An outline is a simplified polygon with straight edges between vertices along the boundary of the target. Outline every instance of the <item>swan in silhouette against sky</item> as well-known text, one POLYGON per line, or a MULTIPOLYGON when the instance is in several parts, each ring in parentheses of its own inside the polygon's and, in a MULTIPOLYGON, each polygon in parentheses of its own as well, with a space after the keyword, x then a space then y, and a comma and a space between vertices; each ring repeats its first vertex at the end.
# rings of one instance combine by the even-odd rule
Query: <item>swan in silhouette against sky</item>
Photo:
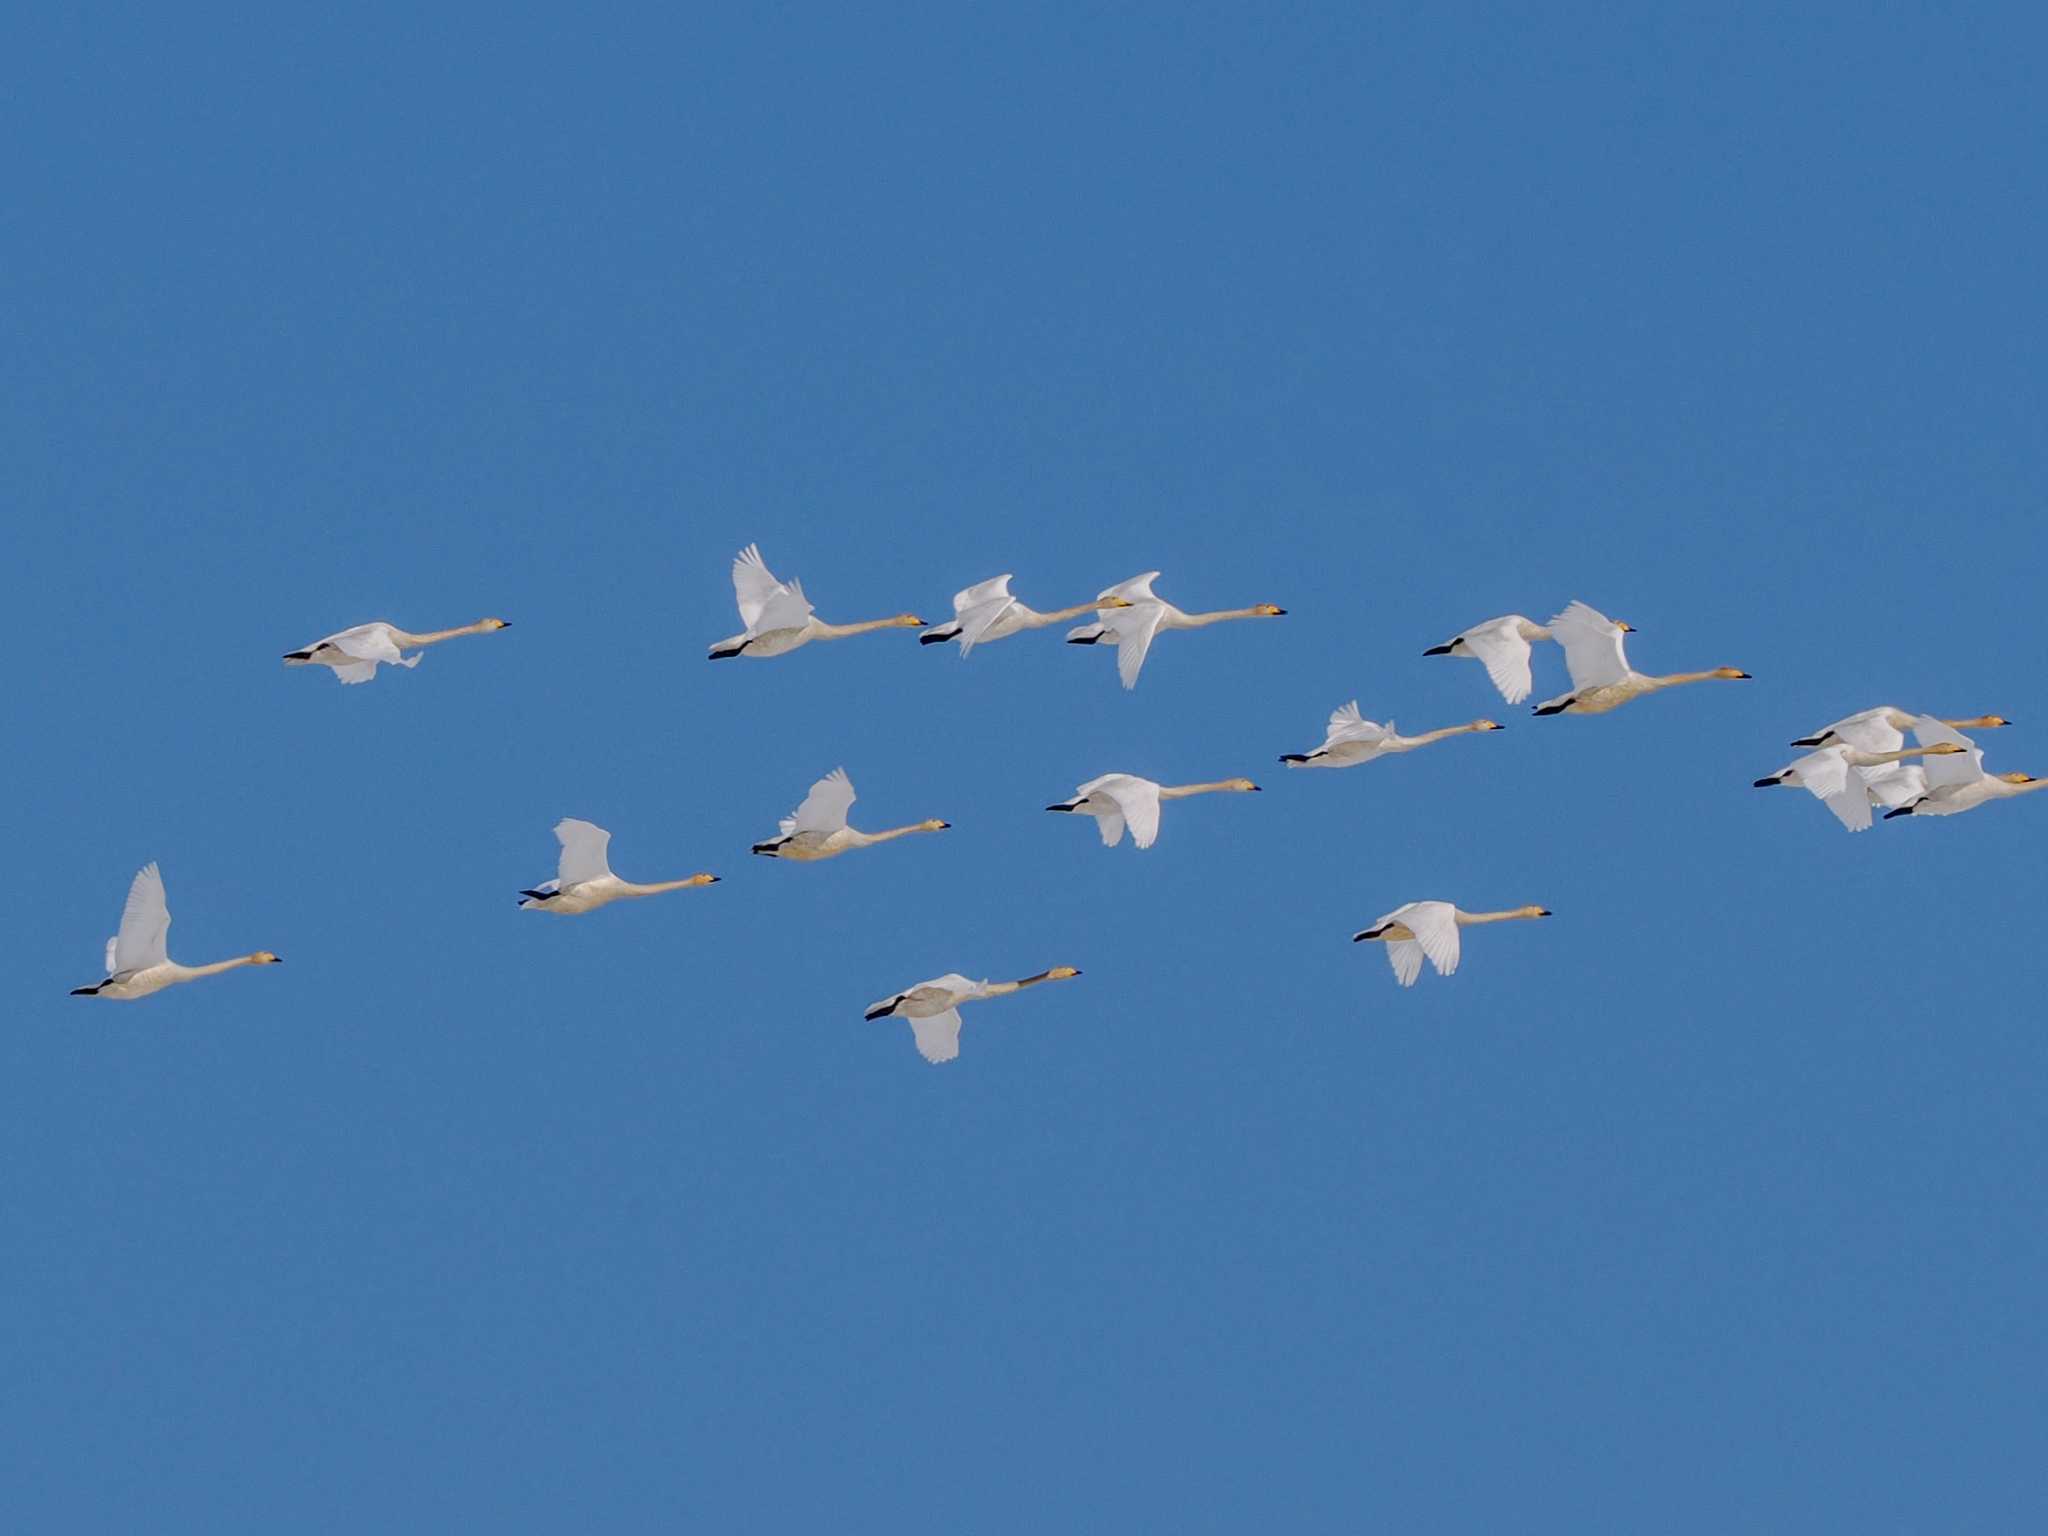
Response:
POLYGON ((1280 761, 1293 768, 1341 768, 1367 762, 1383 756, 1403 753, 1461 734, 1497 731, 1504 728, 1492 721, 1483 719, 1407 737, 1397 734, 1391 721, 1383 725, 1363 718, 1354 699, 1331 714, 1324 743, 1311 753, 1282 755, 1280 761))
POLYGON ((814 640, 836 639, 891 628, 924 627, 924 619, 906 612, 888 618, 843 625, 828 624, 816 618, 799 581, 780 582, 767 568, 756 546, 750 545, 733 560, 732 577, 739 611, 746 629, 709 647, 709 660, 739 656, 758 658, 781 656, 814 640))
POLYGON ((1945 743, 1881 752, 1868 752, 1840 743, 1814 750, 1774 774, 1754 781, 1754 788, 1789 786, 1809 789, 1851 832, 1867 830, 1872 823, 1872 802, 1884 803, 1871 777, 1871 772, 1886 769, 1910 757, 1925 755, 1944 756, 1965 753, 1964 746, 1945 743))
POLYGON ((281 957, 264 950, 198 967, 181 965, 167 957, 167 933, 170 921, 164 886, 156 862, 144 866, 132 880, 117 934, 106 942, 104 960, 107 977, 95 985, 74 989, 71 995, 101 997, 116 1000, 136 1000, 175 984, 188 982, 244 966, 276 964, 281 957))
POLYGON ((1492 683, 1507 703, 1520 703, 1533 689, 1531 662, 1532 642, 1552 639, 1552 630, 1516 613, 1492 619, 1461 632, 1448 643, 1426 649, 1423 655, 1467 657, 1481 661, 1492 683))
POLYGON ((1076 978, 1082 973, 1074 967, 1058 966, 1021 980, 1002 982, 973 981, 954 972, 921 983, 870 1005, 864 1016, 869 1020, 898 1016, 910 1020, 917 1049, 927 1062, 938 1064, 958 1057, 961 1020, 957 1008, 968 1002, 1006 995, 1041 983, 1076 978))
POLYGON ((1027 630, 1047 627, 1104 607, 1129 606, 1123 598, 1102 599, 1048 612, 1037 612, 1009 594, 1010 573, 959 591, 953 598, 955 619, 922 632, 920 644, 935 644, 957 639, 963 659, 978 644, 996 641, 1027 630))
POLYGON ((1573 685, 1572 691, 1537 705, 1535 715, 1605 713, 1646 694, 1686 684, 1715 679, 1746 680, 1751 674, 1733 667, 1719 667, 1703 671, 1650 676, 1636 671, 1627 661, 1622 636, 1633 629, 1576 600, 1549 622, 1552 636, 1563 646, 1573 685))
POLYGON ((1128 824, 1134 845, 1141 850, 1151 847, 1159 832, 1161 801, 1217 792, 1259 792, 1259 786, 1244 778, 1170 787, 1133 775, 1113 772, 1080 784, 1073 799, 1045 807, 1049 811, 1085 814, 1096 818, 1104 846, 1115 847, 1128 824))
POLYGON ((565 817, 553 830, 560 846, 557 877, 520 893, 519 908, 563 915, 580 915, 622 899, 643 897, 716 883, 719 877, 703 872, 680 880, 643 884, 626 881, 613 874, 608 863, 609 831, 586 821, 565 817))
POLYGON ((1455 973, 1461 956, 1461 928, 1514 920, 1552 917, 1550 910, 1532 905, 1496 912, 1467 913, 1446 902, 1426 900, 1408 903, 1378 918, 1372 926, 1353 935, 1353 942, 1377 941, 1387 943, 1390 963, 1400 986, 1412 986, 1418 978, 1425 956, 1441 976, 1447 977, 1455 973))
POLYGON ((936 818, 872 833, 850 828, 847 815, 856 797, 850 779, 843 768, 837 768, 813 784, 803 802, 788 816, 780 820, 778 837, 751 846, 754 854, 799 861, 818 861, 909 835, 950 829, 950 823, 936 818))
POLYGON ((372 680, 379 664, 414 668, 421 659, 417 649, 461 636, 494 632, 511 626, 500 618, 483 618, 467 626, 416 634, 382 621, 356 626, 329 636, 282 657, 287 666, 317 665, 332 668, 341 684, 354 684, 372 680), (401 653, 408 648, 416 652, 408 657, 401 653))
POLYGON ((1066 637, 1069 644, 1115 644, 1119 675, 1126 690, 1134 688, 1155 634, 1162 630, 1195 629, 1230 620, 1284 616, 1286 610, 1268 603, 1246 608, 1189 614, 1153 594, 1152 584, 1161 573, 1153 570, 1104 591, 1097 598, 1097 622, 1072 629, 1066 637))
POLYGON ((1958 755, 1930 756, 1925 760, 1925 793, 1907 803, 1887 811, 1885 819, 1903 816, 1938 816, 1959 814, 1996 800, 2013 798, 2048 786, 2048 781, 2020 772, 1990 774, 1983 769, 1983 754, 1971 739, 1944 722, 1930 717, 1919 717, 1912 726, 1914 737, 1924 745, 1951 744, 1965 749, 1958 755))

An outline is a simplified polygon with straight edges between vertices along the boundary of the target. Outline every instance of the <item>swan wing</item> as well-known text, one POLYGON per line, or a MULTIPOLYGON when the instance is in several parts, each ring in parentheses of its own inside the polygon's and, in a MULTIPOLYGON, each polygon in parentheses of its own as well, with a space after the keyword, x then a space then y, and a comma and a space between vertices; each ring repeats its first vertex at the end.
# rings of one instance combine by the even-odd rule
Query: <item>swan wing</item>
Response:
POLYGON ((1818 750, 1795 761, 1786 772, 1797 772, 1799 784, 1821 801, 1851 831, 1865 830, 1871 825, 1870 800, 1865 779, 1850 765, 1847 748, 1832 747, 1818 750))
POLYGON ((565 888, 586 881, 611 875, 607 854, 611 834, 607 830, 580 819, 566 818, 556 824, 553 830, 561 849, 558 865, 558 885, 565 888))
POLYGON ((1890 722, 1890 707, 1880 707, 1859 713, 1832 723, 1817 734, 1823 738, 1831 734, 1840 742, 1862 752, 1883 753, 1899 750, 1905 743, 1905 734, 1890 722))
POLYGON ((1120 598, 1131 604, 1141 604, 1159 601, 1152 590, 1152 583, 1162 574, 1157 570, 1147 572, 1106 589, 1098 594, 1098 601, 1111 598, 1120 598))
POLYGON ((149 863, 135 875, 126 899, 118 931, 108 946, 108 972, 110 976, 163 963, 167 958, 167 932, 170 922, 164 885, 156 862, 149 863))
POLYGON ((1621 682, 1630 671, 1624 648, 1622 631, 1612 620, 1583 602, 1575 601, 1549 622, 1554 637, 1565 650, 1567 665, 1575 691, 1621 682))
POLYGON ((380 622, 354 627, 323 639, 314 648, 329 647, 356 660, 396 665, 401 663, 401 653, 387 625, 380 622))
POLYGON ((1015 600, 1006 592, 1009 578, 1005 576, 983 584, 983 588, 999 588, 963 605, 962 599, 982 589, 972 588, 955 596, 956 617, 959 627, 959 648, 963 657, 986 636, 992 627, 1015 606, 1015 600))
POLYGON ((995 599, 1008 599, 1011 595, 1008 588, 1012 575, 1007 573, 961 590, 954 595, 952 602, 956 617, 964 620, 969 610, 995 599))
POLYGON ((943 1012, 925 1017, 912 1017, 910 1021, 917 1050, 927 1062, 938 1064, 956 1059, 959 1053, 959 1038, 962 1020, 956 1009, 948 1008, 943 1012))
POLYGON ((1416 941, 1439 975, 1447 977, 1455 973, 1460 960, 1461 940, 1454 907, 1447 902, 1424 901, 1409 904, 1399 919, 1415 934, 1416 941))
POLYGON ((781 822, 781 830, 786 835, 801 832, 826 834, 846 828, 849 810, 856 797, 851 780, 841 766, 814 783, 803 801, 790 816, 781 822))
MULTIPOLYGON (((1101 785, 1095 793, 1109 798, 1115 803, 1129 829, 1135 846, 1140 849, 1151 848, 1158 834, 1160 819, 1159 786, 1151 781, 1128 775, 1117 775, 1109 782, 1101 785)), ((1105 827, 1105 841, 1113 844, 1105 827)))
POLYGON ((1150 646, 1163 618, 1165 607, 1156 601, 1126 608, 1103 611, 1103 623, 1116 636, 1118 672, 1125 690, 1134 689, 1150 646))
POLYGON ((1342 743, 1378 744, 1391 734, 1393 728, 1391 722, 1384 725, 1364 718, 1355 699, 1333 712, 1329 718, 1324 750, 1342 743))
POLYGON ((802 626, 812 611, 799 582, 782 583, 767 568, 756 545, 750 545, 733 560, 732 575, 738 609, 749 634, 802 626))
POLYGON ((1916 717, 1912 730, 1918 745, 1954 744, 1968 749, 1966 753, 1929 756, 1919 759, 1930 794, 1944 786, 1974 784, 1984 778, 1983 753, 1970 738, 1929 715, 1916 717))
POLYGON ((1890 809, 1909 804, 1925 795, 1928 787, 1924 769, 1916 763, 1901 762, 1857 770, 1865 780, 1866 792, 1872 803, 1890 809))
POLYGON ((1521 634, 1517 618, 1507 617, 1468 630, 1460 637, 1474 656, 1481 660, 1492 683, 1508 703, 1519 703, 1532 692, 1531 644, 1521 634))

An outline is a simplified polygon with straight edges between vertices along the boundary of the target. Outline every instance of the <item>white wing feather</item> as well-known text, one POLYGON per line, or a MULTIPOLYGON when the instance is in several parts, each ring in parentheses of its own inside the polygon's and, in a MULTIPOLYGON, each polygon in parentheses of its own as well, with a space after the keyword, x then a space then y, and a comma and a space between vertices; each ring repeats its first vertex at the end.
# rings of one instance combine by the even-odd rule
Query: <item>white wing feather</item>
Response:
POLYGON ((1015 604, 1008 590, 1010 575, 1006 574, 963 590, 954 596, 954 606, 959 629, 959 648, 963 658, 1015 604))
POLYGON ((928 1063, 939 1064, 956 1059, 959 1053, 961 1018, 957 1010, 949 1008, 945 1012, 922 1018, 913 1017, 910 1021, 916 1046, 920 1054, 928 1063))
POLYGON ((1531 644, 1521 635, 1516 618, 1496 619, 1467 631, 1460 637, 1474 657, 1481 660, 1492 683, 1508 703, 1519 703, 1532 692, 1531 644))
POLYGON ((1584 603, 1576 600, 1549 622, 1554 638, 1562 645, 1575 691, 1618 683, 1630 670, 1623 644, 1623 632, 1608 617, 1584 603))
POLYGON ((1153 601, 1126 608, 1098 611, 1103 627, 1115 636, 1119 676, 1126 691, 1134 689, 1151 644, 1166 611, 1160 603, 1153 601))
POLYGON ((780 829, 785 836, 804 831, 827 834, 846 827, 850 808, 857 796, 845 769, 841 766, 814 783, 803 801, 790 816, 781 820, 780 829))
MULTIPOLYGON (((1140 849, 1150 848, 1157 839, 1160 820, 1159 786, 1151 781, 1128 775, 1115 775, 1109 782, 1101 784, 1095 792, 1108 797, 1116 804, 1129 828, 1135 846, 1140 849)), ((1105 841, 1110 841, 1105 827, 1105 841)))
POLYGON ((611 875, 607 853, 611 833, 589 822, 566 817, 553 828, 561 849, 558 865, 559 887, 565 887, 611 875))
POLYGON ((167 959, 167 932, 170 922, 165 891, 158 865, 154 862, 143 867, 134 877, 124 907, 117 935, 108 943, 109 976, 162 963, 167 959))
POLYGON ((1930 716, 1916 717, 1912 730, 1918 745, 1929 746, 1946 743, 1968 748, 1967 753, 1934 755, 1920 759, 1928 788, 1932 792, 1944 786, 1970 784, 1984 778, 1983 753, 1970 738, 1930 716))
POLYGON ((750 545, 734 559, 732 574, 737 604, 748 634, 753 635, 781 629, 801 628, 813 611, 798 581, 782 583, 767 568, 756 545, 750 545))

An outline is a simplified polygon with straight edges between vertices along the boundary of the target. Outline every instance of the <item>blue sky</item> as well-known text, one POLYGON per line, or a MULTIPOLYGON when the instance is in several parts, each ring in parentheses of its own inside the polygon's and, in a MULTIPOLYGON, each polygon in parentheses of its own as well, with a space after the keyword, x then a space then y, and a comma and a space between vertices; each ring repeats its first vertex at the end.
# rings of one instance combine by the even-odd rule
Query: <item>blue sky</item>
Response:
POLYGON ((1752 792, 1800 733, 1869 704, 2011 715, 1992 765, 2048 773, 2038 642, 2043 506, 2039 17, 2019 6, 1912 19, 1856 7, 1013 8, 562 13, 372 5, 333 19, 111 9, 29 19, 11 47, 0 396, 17 644, 6 709, 20 806, 0 1084, 8 1261, 0 1273, 9 1505, 32 1528, 1463 1529, 2022 1529, 2043 1517, 2041 805, 1847 835, 1808 797, 1752 792), (1185 608, 1281 603, 1287 619, 1162 638, 1131 696, 1106 655, 1024 635, 960 660, 895 633, 710 668, 703 647, 736 629, 727 566, 751 540, 833 620, 945 610, 952 590, 1005 570, 1044 609, 1152 567, 1185 608), (1420 657, 1465 624, 1578 596, 1631 620, 1646 671, 1739 665, 1756 674, 1582 720, 1504 710, 1476 665, 1420 657), (122 1007, 81 1002, 132 872, 161 860, 186 961, 272 947, 288 962, 122 1007), (603 823, 629 878, 720 872, 718 887, 554 923, 513 910, 567 814, 603 823), (1551 906, 1555 921, 1471 934, 1461 974, 1402 992, 1353 929, 1411 898, 1551 906), (1171 807, 1156 849, 1112 851, 1040 807, 1112 768, 1172 781, 1251 774, 1268 793, 1171 807), (956 829, 812 868, 748 858, 814 777, 843 762, 869 827, 942 815, 956 829), (969 1011, 961 1060, 932 1070, 865 1003, 940 971, 1014 977, 1062 962, 1084 978, 969 1011), (276 657, 351 622, 452 626, 489 613, 515 624, 349 690, 276 657), (1336 775, 1280 769, 1351 698, 1412 730, 1495 714, 1509 729, 1336 775))

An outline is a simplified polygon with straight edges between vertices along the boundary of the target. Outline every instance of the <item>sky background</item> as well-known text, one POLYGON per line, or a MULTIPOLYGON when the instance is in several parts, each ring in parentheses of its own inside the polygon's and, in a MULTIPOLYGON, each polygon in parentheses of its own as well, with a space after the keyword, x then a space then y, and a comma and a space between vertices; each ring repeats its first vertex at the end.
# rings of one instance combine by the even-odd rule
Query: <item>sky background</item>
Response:
MULTIPOLYGON (((21 1529, 2021 1530, 2047 1517, 2041 803, 1847 836, 1809 796, 1750 790, 1820 723, 1873 704, 2011 716, 1990 765, 2044 772, 2041 18, 2034 8, 1443 6, 652 7, 601 14, 372 4, 321 18, 242 8, 50 8, 15 20, 0 98, 10 206, 0 237, 0 444, 16 659, 4 688, 17 850, 0 1050, 0 1461, 21 1529), (833 621, 947 610, 953 590, 1003 571, 1042 609, 1151 568, 1186 609, 1281 603, 1289 617, 1161 638, 1133 695, 1104 654, 1029 634, 958 657, 895 632, 707 668, 704 646, 736 630, 728 564, 750 540, 833 621), (1589 719, 1535 720, 1426 647, 1500 612, 1545 616, 1578 596, 1634 623, 1639 667, 1754 672, 1589 719), (272 947, 288 961, 124 1006, 81 1001, 136 867, 160 859, 185 962, 272 947), (563 922, 516 912, 567 814, 606 825, 627 878, 719 872, 724 884, 563 922), (944 816, 955 830, 809 868, 748 857, 817 776, 844 763, 868 828, 944 816), (1403 991, 1352 930, 1419 897, 1558 914, 1469 936, 1462 972, 1403 991), (866 1003, 939 972, 1011 978, 1065 962, 1084 978, 969 1010, 960 1060, 932 1069, 866 1003), (1111 769, 1177 782, 1249 773, 1269 792, 1174 805, 1143 855, 1040 809, 1111 769), (491 613, 514 624, 352 689, 277 657, 354 622, 450 627, 491 613), (1509 729, 1338 774, 1281 769, 1350 698, 1413 731, 1491 714, 1509 729)), ((1566 686, 1546 647, 1536 698, 1566 686)))

